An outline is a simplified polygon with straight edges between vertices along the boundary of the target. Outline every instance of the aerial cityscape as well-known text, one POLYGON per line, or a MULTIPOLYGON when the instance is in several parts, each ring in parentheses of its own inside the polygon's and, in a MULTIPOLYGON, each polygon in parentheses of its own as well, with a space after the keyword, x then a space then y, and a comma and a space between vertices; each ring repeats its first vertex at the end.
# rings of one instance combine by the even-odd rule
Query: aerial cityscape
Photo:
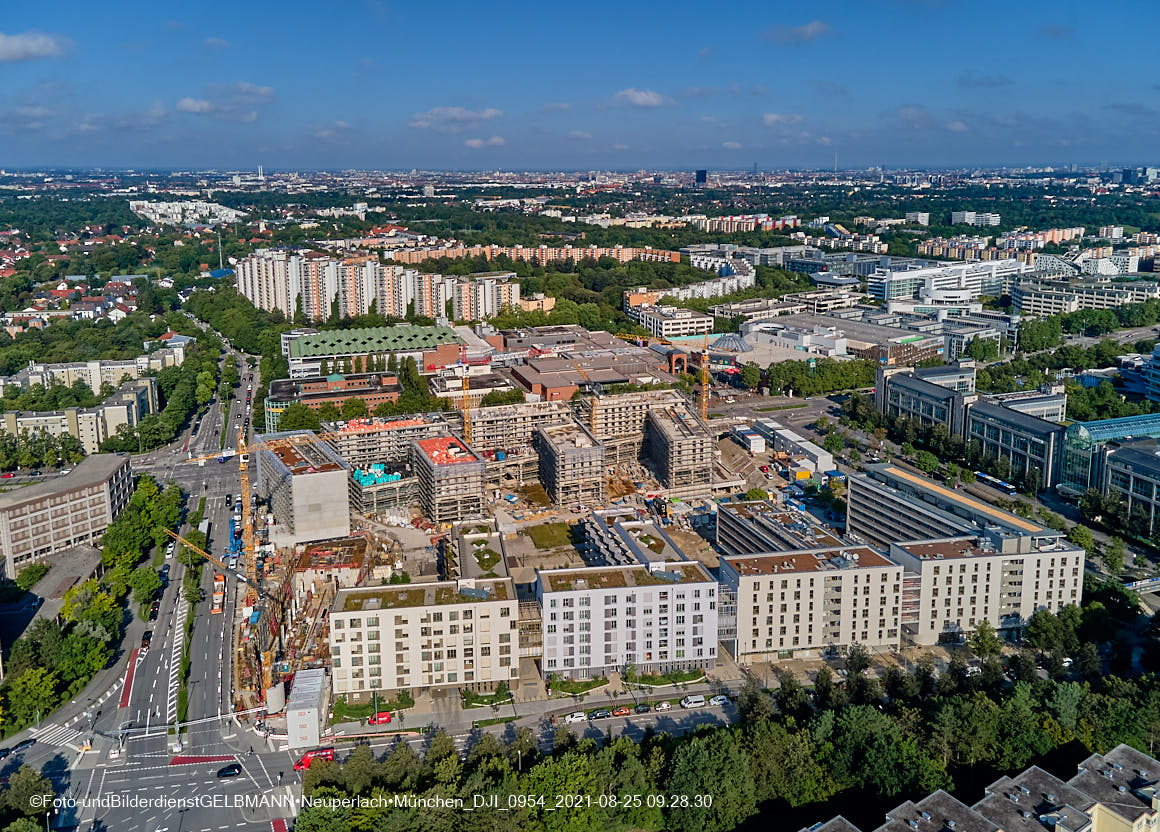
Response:
POLYGON ((377 2, 90 6, 15 2, 0 23, 0 789, 0 832, 445 832, 781 832, 1144 832, 1160 825, 1160 134, 1151 4, 908 0, 731 6, 456 4, 408 8, 377 2))

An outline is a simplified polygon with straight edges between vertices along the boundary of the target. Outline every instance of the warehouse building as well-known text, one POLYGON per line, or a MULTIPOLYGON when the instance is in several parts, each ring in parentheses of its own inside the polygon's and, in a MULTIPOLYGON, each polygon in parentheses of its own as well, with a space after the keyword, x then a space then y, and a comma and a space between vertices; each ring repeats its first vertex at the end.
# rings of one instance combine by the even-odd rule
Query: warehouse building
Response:
POLYGON ((420 502, 424 515, 433 522, 440 523, 480 516, 484 513, 485 463, 457 437, 451 435, 415 440, 412 444, 412 463, 418 480, 420 502))
POLYGON ((572 423, 536 428, 536 442, 539 453, 539 474, 541 483, 551 499, 558 505, 598 506, 606 501, 605 466, 604 446, 580 424, 572 423))
POLYGON ((99 454, 86 457, 68 474, 0 494, 0 554, 3 558, 5 579, 12 580, 24 566, 59 551, 86 544, 95 545, 111 523, 117 518, 128 504, 133 488, 129 457, 122 454, 99 454))

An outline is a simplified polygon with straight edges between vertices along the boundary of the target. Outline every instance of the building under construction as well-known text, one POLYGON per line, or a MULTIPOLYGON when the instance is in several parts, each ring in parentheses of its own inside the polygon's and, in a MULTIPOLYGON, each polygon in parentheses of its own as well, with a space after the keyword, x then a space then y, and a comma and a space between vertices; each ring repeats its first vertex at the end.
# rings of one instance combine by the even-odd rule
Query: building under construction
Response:
POLYGON ((586 428, 574 423, 537 428, 540 482, 555 504, 593 506, 605 503, 605 448, 586 428))
POLYGON ((713 438, 702 422, 683 405, 650 410, 648 414, 648 455, 659 480, 666 488, 683 490, 691 486, 703 486, 707 492, 712 487, 715 449, 713 438))
POLYGON ((351 487, 348 463, 325 442, 314 441, 314 435, 308 431, 290 431, 260 436, 259 443, 270 443, 254 451, 257 492, 268 505, 277 525, 271 539, 283 545, 347 536, 350 532, 351 487), (282 439, 291 440, 285 444, 275 442, 282 439))
POLYGON ((654 409, 684 405, 685 401, 680 392, 674 389, 639 391, 608 395, 597 395, 585 398, 579 404, 580 419, 597 439, 603 443, 609 464, 630 464, 639 461, 642 453, 645 428, 649 411, 654 409))
POLYGON ((366 469, 375 464, 399 464, 410 462, 411 444, 414 440, 448 435, 450 431, 441 414, 414 414, 405 417, 392 419, 378 418, 366 418, 324 423, 321 427, 328 441, 334 448, 352 467, 366 469))
MULTIPOLYGON (((470 444, 478 452, 499 450, 510 451, 530 444, 537 428, 569 423, 573 419, 568 403, 555 401, 539 401, 470 409, 470 444)), ((457 414, 448 414, 452 419, 457 414)))
POLYGON ((424 515, 433 522, 441 523, 484 515, 485 462, 455 436, 443 436, 416 440, 412 444, 413 465, 419 487, 419 499, 424 515))

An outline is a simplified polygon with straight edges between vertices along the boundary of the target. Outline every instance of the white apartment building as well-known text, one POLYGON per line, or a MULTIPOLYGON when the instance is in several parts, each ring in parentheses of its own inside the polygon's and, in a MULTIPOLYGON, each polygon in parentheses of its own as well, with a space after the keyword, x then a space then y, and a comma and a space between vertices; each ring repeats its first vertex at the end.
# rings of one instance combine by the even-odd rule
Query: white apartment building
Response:
POLYGON ((720 557, 720 581, 736 599, 736 659, 741 664, 812 655, 829 648, 845 650, 857 643, 873 650, 895 650, 900 646, 903 568, 867 545, 720 557))
MULTIPOLYGON (((298 253, 283 249, 260 249, 238 262, 235 271, 235 284, 238 292, 258 308, 269 311, 280 310, 288 319, 293 319, 297 308, 302 284, 301 276, 303 259, 298 253)), ((329 315, 329 300, 325 306, 329 315)))
POLYGON ((1001 219, 999 214, 995 213, 968 211, 956 211, 951 213, 951 225, 967 224, 979 227, 997 226, 1000 225, 1001 219))
POLYGON ((381 696, 395 692, 440 687, 462 687, 474 690, 492 690, 502 682, 514 688, 518 675, 518 607, 514 585, 510 578, 490 580, 476 579, 337 590, 330 614, 329 644, 334 695, 344 695, 352 702, 367 702, 375 691, 381 696))
POLYGON ((713 320, 712 316, 688 309, 666 306, 642 306, 639 313, 639 323, 655 337, 668 338, 711 333, 713 329, 713 320))
POLYGON ((1031 546, 1015 551, 983 535, 890 544, 889 557, 905 567, 901 622, 909 637, 921 645, 932 645, 948 639, 956 641, 986 621, 999 630, 1023 627, 1037 609, 1057 611, 1065 605, 1081 603, 1085 553, 1059 536, 1034 539, 1031 546))
POLYGON ((478 321, 496 316, 506 309, 519 307, 520 295, 520 288, 516 273, 512 272, 475 273, 458 279, 453 291, 453 319, 458 320, 478 321))
POLYGON ((542 611, 543 673, 571 678, 595 678, 630 665, 641 674, 712 667, 716 660, 718 632, 718 583, 698 562, 657 562, 649 564, 545 570, 537 576, 536 595, 542 611))
POLYGON ((916 212, 907 212, 905 215, 906 222, 913 223, 924 226, 929 226, 930 222, 930 212, 916 212))
POLYGON ((887 301, 909 298, 922 298, 933 301, 962 301, 977 300, 980 295, 998 296, 1003 294, 1006 282, 1032 268, 1016 259, 992 260, 906 270, 877 269, 867 278, 869 295, 887 301))

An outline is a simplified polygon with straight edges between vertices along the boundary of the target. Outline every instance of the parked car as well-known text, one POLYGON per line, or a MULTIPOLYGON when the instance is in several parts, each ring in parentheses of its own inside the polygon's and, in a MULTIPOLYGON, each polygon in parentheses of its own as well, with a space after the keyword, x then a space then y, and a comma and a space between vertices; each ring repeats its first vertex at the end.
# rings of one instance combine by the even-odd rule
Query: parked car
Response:
POLYGON ((578 711, 566 715, 564 719, 565 724, 572 724, 587 721, 588 718, 586 713, 582 711, 578 711))
POLYGON ((730 701, 728 697, 724 695, 716 695, 708 700, 708 704, 715 707, 727 705, 730 701))
POLYGON ((147 652, 151 644, 152 630, 148 630, 143 633, 141 641, 141 652, 147 652))
POLYGON ((642 714, 649 713, 651 710, 650 706, 646 703, 638 703, 633 710, 637 714, 642 714))
POLYGON ((681 707, 687 709, 692 709, 704 707, 706 703, 706 698, 702 695, 691 695, 685 697, 680 700, 681 707))
POLYGON ((8 479, 13 478, 14 474, 13 472, 7 472, 0 475, 0 479, 8 479))
POLYGON ((372 725, 387 724, 391 722, 391 712, 377 712, 368 719, 368 723, 372 725))
POLYGON ((654 711, 658 712, 671 710, 672 706, 670 702, 663 701, 658 703, 654 707, 654 711))
POLYGON ((633 712, 630 708, 626 706, 619 706, 613 710, 613 716, 628 716, 633 712))
POLYGON ((606 709, 599 709, 589 713, 589 720, 597 720, 611 717, 611 712, 606 709))
POLYGON ((216 776, 219 778, 231 778, 240 775, 242 771, 242 766, 237 763, 233 763, 219 769, 216 776))
POLYGON ((155 600, 150 607, 149 618, 150 621, 156 620, 158 615, 160 602, 159 600, 155 600))

